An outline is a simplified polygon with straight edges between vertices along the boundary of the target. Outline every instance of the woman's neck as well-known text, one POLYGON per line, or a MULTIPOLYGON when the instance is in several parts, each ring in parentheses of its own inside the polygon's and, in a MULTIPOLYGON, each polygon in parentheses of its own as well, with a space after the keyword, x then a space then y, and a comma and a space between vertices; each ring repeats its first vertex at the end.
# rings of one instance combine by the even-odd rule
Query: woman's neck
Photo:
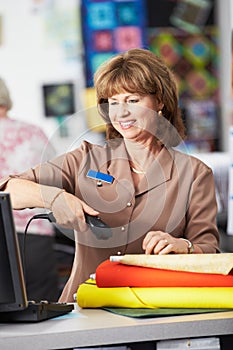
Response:
POLYGON ((159 153, 162 147, 161 146, 156 140, 153 144, 147 145, 129 140, 125 138, 125 142, 126 148, 128 153, 132 171, 136 173, 136 172, 145 173, 150 166, 153 162, 159 153))

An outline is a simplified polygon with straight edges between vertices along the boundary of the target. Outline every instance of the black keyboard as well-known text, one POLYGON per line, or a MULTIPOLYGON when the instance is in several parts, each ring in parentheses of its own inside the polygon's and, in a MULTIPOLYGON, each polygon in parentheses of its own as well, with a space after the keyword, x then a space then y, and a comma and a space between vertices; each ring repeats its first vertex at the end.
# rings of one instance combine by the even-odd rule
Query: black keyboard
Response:
POLYGON ((73 304, 43 301, 37 302, 32 302, 28 301, 28 307, 22 310, 5 312, 0 312, 0 322, 37 322, 49 319, 60 316, 66 314, 70 312, 75 308, 73 304))

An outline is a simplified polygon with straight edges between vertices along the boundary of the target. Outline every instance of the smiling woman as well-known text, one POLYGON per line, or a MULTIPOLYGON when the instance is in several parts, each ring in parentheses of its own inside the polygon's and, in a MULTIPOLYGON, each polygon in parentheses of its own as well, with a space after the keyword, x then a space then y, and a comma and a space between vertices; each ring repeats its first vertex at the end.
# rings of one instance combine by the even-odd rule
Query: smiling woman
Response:
POLYGON ((103 146, 84 141, 80 147, 18 175, 12 175, 2 180, 2 189, 11 193, 14 209, 39 206, 51 209, 59 226, 75 229, 76 249, 72 272, 59 301, 73 301, 73 294, 77 292, 78 286, 94 272, 99 264, 113 255, 124 254, 163 254, 215 253, 219 252, 219 236, 216 225, 217 206, 215 196, 214 178, 211 169, 198 159, 173 149, 184 139, 185 131, 178 105, 178 98, 176 84, 172 73, 154 53, 143 49, 133 49, 117 55, 101 65, 94 76, 94 80, 99 111, 106 124, 106 142, 103 146), (86 214, 97 216, 111 228, 112 235, 107 239, 98 239, 85 223, 86 214), (89 177, 90 172, 103 178, 110 177, 111 181, 106 182, 94 176, 89 177))
MULTIPOLYGON (((117 94, 108 99, 109 107, 109 118, 116 131, 127 141, 135 142, 143 147, 144 151, 144 156, 138 165, 136 160, 131 159, 131 169, 135 174, 140 175, 144 174, 153 161, 153 157, 149 156, 155 156, 161 151, 161 144, 159 140, 156 140, 156 124, 155 113, 161 111, 163 104, 158 102, 154 95, 140 95, 136 93, 125 92, 127 93, 117 94), (148 149, 149 153, 146 158, 145 150, 148 149)), ((136 186, 140 178, 140 176, 133 175, 134 182, 136 186)))
MULTIPOLYGON (((169 122, 166 127, 169 125, 173 126, 178 131, 170 134, 166 141, 171 146, 177 146, 185 136, 185 130, 178 104, 178 94, 175 79, 171 71, 164 64, 160 58, 150 51, 141 49, 133 49, 118 55, 101 65, 95 74, 94 79, 95 86, 97 93, 97 99, 100 109, 100 114, 109 122, 108 107, 107 103, 109 99, 125 93, 129 96, 128 104, 140 103, 140 98, 152 96, 148 106, 143 106, 156 111, 163 115, 169 122)), ((121 137, 116 131, 110 123, 107 126, 107 138, 121 137)), ((162 132, 162 137, 166 136, 162 132)))
POLYGON ((124 138, 137 141, 143 143, 148 144, 150 134, 154 140, 155 123, 154 116, 150 112, 151 110, 156 112, 162 108, 162 103, 158 103, 153 95, 141 95, 129 93, 125 92, 127 93, 117 94, 113 96, 108 99, 109 105, 109 117, 111 122, 114 127, 124 138))

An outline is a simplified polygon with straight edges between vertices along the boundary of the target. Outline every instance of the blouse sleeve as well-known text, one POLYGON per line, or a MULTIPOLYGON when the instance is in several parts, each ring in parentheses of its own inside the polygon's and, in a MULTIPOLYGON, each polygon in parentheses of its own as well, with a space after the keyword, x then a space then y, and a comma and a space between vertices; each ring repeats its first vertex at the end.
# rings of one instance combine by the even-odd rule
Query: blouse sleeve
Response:
POLYGON ((193 243, 198 245, 204 253, 212 253, 219 252, 219 234, 216 223, 217 207, 215 188, 214 179, 212 170, 203 163, 199 163, 199 165, 196 169, 196 174, 194 174, 194 180, 191 188, 189 205, 187 215, 186 237, 193 243))

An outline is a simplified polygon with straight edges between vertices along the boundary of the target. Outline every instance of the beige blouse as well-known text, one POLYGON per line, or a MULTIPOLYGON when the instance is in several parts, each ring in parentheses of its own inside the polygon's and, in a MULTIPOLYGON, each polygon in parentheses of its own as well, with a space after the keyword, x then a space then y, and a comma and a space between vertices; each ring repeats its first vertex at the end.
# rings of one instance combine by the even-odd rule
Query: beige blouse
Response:
MULTIPOLYGON (((108 239, 97 239, 90 230, 84 233, 75 232, 76 251, 71 274, 59 301, 73 301, 73 294, 77 292, 78 285, 88 279, 90 274, 94 273, 97 266, 112 255, 123 254, 143 254, 142 241, 148 231, 155 230, 165 231, 176 237, 183 237, 198 245, 204 253, 212 253, 219 252, 219 235, 216 224, 216 218, 217 208, 213 174, 211 169, 198 159, 173 149, 163 148, 136 189, 134 186, 126 149, 123 140, 118 141, 114 140, 104 146, 94 145, 84 141, 79 148, 17 176, 43 184, 60 187, 75 195, 100 212, 100 216, 112 229, 112 237, 108 239), (111 183, 102 182, 100 187, 95 179, 86 176, 89 169, 112 175, 115 180, 111 183)), ((2 189, 7 180, 7 178, 0 183, 2 189)))

